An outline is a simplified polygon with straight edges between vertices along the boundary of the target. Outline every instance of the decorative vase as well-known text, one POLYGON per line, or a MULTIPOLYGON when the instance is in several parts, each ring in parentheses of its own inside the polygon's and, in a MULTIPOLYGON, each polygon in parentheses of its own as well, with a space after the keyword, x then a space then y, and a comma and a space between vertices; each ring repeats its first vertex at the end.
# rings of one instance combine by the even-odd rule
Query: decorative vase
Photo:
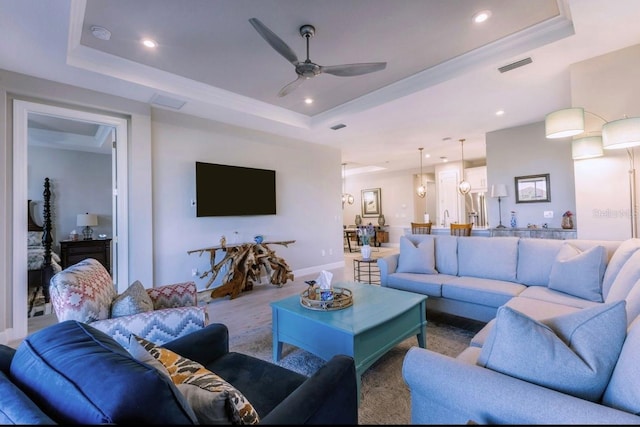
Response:
POLYGON ((562 219, 561 226, 564 229, 573 229, 573 221, 572 217, 568 216, 564 216, 562 219))
POLYGON ((511 215, 510 224, 511 228, 517 228, 517 219, 516 214, 513 210, 511 213, 511 215))
POLYGON ((355 224, 356 226, 360 226, 362 223, 362 219, 360 215, 358 213, 355 217, 355 224))
POLYGON ((361 246, 361 252, 363 259, 367 260, 370 259, 372 251, 372 249, 370 245, 368 244, 361 246))
POLYGON ((386 221, 384 216, 382 213, 378 218, 378 223, 380 227, 384 226, 386 221))
POLYGON ((260 244, 263 242, 263 236, 261 235, 256 235, 254 238, 255 243, 260 244))

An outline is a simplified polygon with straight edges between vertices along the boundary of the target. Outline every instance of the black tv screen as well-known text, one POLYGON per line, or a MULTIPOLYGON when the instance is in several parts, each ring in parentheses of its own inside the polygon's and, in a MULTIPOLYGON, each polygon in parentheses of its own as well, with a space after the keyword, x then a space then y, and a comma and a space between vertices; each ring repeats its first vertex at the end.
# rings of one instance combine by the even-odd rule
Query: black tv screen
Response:
POLYGON ((223 216, 269 215, 276 215, 276 194, 275 171, 271 170, 216 164, 196 162, 196 217, 223 216))

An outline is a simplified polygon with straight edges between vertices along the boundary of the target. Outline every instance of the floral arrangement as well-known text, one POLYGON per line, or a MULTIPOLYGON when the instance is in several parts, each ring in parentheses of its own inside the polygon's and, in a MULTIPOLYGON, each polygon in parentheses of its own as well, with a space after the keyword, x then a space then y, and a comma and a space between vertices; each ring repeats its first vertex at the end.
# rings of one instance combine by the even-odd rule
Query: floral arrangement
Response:
POLYGON ((372 223, 367 224, 369 225, 363 226, 358 226, 358 228, 357 233, 361 240, 363 246, 364 245, 370 245, 371 238, 374 237, 375 233, 375 228, 372 223))
POLYGON ((567 211, 561 216, 565 217, 569 217, 573 216, 573 213, 571 211, 567 211))

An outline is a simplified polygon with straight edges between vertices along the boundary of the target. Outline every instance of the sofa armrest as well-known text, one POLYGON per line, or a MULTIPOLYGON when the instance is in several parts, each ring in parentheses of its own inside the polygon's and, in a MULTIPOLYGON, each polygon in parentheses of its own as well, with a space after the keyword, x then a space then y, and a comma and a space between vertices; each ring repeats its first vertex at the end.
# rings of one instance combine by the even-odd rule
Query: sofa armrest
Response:
POLYGON ((475 365, 417 347, 412 347, 406 355, 403 364, 403 377, 410 390, 411 396, 411 424, 464 424, 471 420, 481 424, 635 424, 640 423, 640 417, 629 413, 575 397, 546 388, 475 365))
POLYGON ((317 371, 297 389, 265 416, 261 420, 261 424, 292 424, 296 425, 309 424, 349 424, 356 425, 358 421, 358 402, 355 363, 353 358, 345 355, 336 355, 317 371))
POLYGON ((380 272, 381 286, 387 286, 388 280, 388 275, 395 272, 398 264, 399 254, 394 254, 378 259, 377 262, 380 272))
POLYGON ((133 334, 159 345, 163 345, 167 342, 204 328, 208 322, 208 314, 205 306, 191 306, 189 307, 180 307, 157 310, 119 317, 95 321, 90 323, 91 326, 108 334, 124 347, 128 348, 129 336, 133 334))
POLYGON ((194 281, 177 283, 146 289, 147 292, 153 302, 154 310, 179 307, 193 306, 197 306, 197 289, 194 281))
POLYGON ((213 323, 200 330, 179 338, 165 344, 164 347, 182 356, 206 366, 229 352, 229 334, 226 325, 218 323, 213 323))

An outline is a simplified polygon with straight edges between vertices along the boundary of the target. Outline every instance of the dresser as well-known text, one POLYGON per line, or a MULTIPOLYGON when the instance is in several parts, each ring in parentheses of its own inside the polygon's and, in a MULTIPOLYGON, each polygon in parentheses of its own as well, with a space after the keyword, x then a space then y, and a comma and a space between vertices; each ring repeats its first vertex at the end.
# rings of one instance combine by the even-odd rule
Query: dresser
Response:
POLYGON ((78 240, 74 241, 70 240, 60 241, 60 247, 61 267, 64 269, 81 261, 87 258, 93 258, 103 264, 107 270, 111 273, 110 265, 111 259, 111 239, 100 239, 98 240, 78 240))

